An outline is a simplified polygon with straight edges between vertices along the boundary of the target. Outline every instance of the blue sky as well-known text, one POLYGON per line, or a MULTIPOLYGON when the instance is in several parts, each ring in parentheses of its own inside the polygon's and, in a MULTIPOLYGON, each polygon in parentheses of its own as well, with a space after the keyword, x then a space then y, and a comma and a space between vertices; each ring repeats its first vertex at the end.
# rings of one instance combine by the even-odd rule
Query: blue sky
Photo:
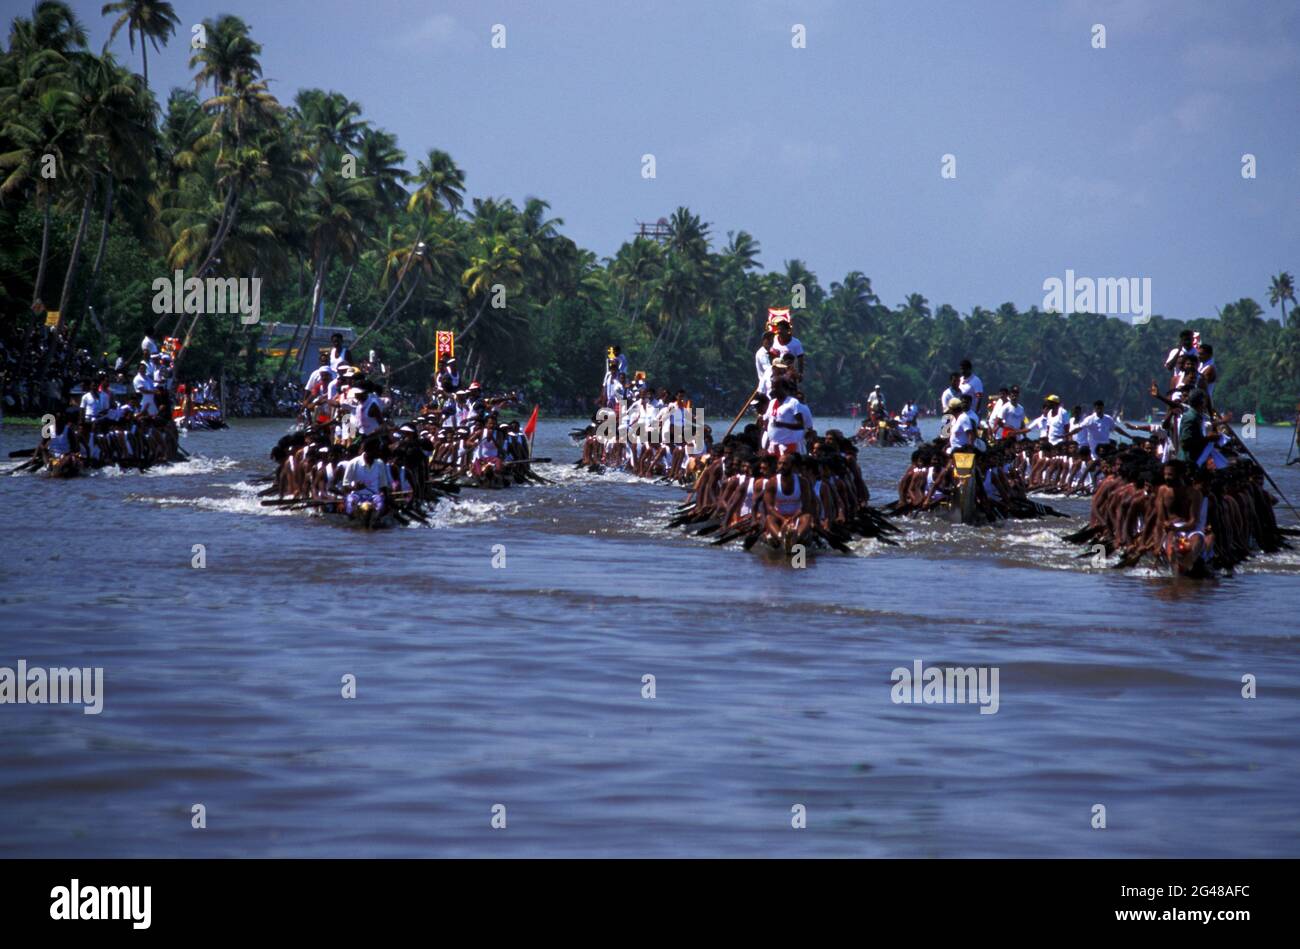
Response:
MULTIPOLYGON (((411 165, 431 147, 444 148, 465 171, 471 196, 544 197, 577 243, 608 256, 632 233, 634 220, 653 220, 683 203, 712 223, 720 244, 729 230, 745 229, 757 238, 769 269, 797 256, 826 284, 861 269, 887 304, 915 291, 957 307, 1042 304, 1044 279, 1063 275, 1151 277, 1155 313, 1178 317, 1213 316, 1216 306, 1249 294, 1265 305, 1270 274, 1300 270, 1300 10, 1294 0, 1101 0, 950 2, 849 0, 449 2, 390 0, 177 0, 185 31, 149 63, 156 92, 188 82, 188 26, 225 11, 244 17, 262 45, 265 74, 283 102, 303 86, 336 89, 361 103, 368 118, 397 135, 411 165), (1241 155, 1256 155, 1258 178, 1241 178, 1241 155), (956 179, 939 176, 944 153, 956 155, 956 179), (643 153, 656 156, 656 179, 640 176, 643 153), (492 26, 506 26, 506 49, 490 47, 492 26), (807 48, 791 47, 792 25, 806 26, 807 48), (1106 49, 1090 45, 1095 23, 1106 26, 1106 49)), ((109 31, 98 1, 73 3, 99 47, 109 31)), ((122 33, 114 47, 138 64, 122 33)))

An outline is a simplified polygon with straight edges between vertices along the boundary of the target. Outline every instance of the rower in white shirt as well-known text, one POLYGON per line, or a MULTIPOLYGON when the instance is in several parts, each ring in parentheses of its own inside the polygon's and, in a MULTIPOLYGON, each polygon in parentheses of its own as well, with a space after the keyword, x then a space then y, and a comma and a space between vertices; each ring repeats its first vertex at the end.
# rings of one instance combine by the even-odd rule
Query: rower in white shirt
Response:
POLYGON ((1050 445, 1057 445, 1065 442, 1069 434, 1070 414, 1060 404, 1059 396, 1049 394, 1044 400, 1043 411, 1041 415, 1027 424, 1023 433, 1037 430, 1044 433, 1050 445))
POLYGON ((352 515, 360 503, 369 502, 374 504, 377 512, 381 513, 389 506, 392 481, 388 465, 380 456, 380 442, 376 437, 364 441, 361 454, 347 462, 343 468, 341 479, 344 490, 348 491, 345 502, 345 513, 352 515))
POLYGON ((992 437, 998 438, 1013 437, 1017 440, 1023 440, 1024 434, 1011 434, 1025 425, 1026 409, 1019 401, 1020 391, 1018 386, 1011 386, 1007 391, 1007 398, 1000 400, 990 417, 992 437))
POLYGON ((1103 401, 1099 400, 1094 403, 1093 412, 1071 425, 1071 430, 1079 430, 1084 436, 1081 444, 1086 444, 1093 458, 1097 457, 1099 448, 1110 442, 1112 433, 1116 426, 1116 421, 1112 415, 1106 414, 1103 401))

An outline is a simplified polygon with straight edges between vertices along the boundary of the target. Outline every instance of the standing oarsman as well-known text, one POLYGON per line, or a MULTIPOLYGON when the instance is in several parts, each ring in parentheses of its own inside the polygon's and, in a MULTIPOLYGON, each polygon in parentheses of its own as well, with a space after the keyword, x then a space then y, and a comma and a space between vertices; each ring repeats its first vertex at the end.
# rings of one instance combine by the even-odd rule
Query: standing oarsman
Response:
POLYGON ((1205 390, 1212 404, 1214 389, 1218 379, 1218 375, 1213 353, 1213 347, 1207 343, 1202 343, 1198 348, 1198 385, 1205 390))
POLYGON ((1076 436, 1076 441, 1087 446, 1093 459, 1098 459, 1098 448, 1109 443, 1116 424, 1114 417, 1106 413, 1103 400, 1097 400, 1094 404, 1092 413, 1077 420, 1070 425, 1070 431, 1082 436, 1082 441, 1076 436))
POLYGON ((969 359, 963 359, 959 365, 960 375, 958 387, 961 395, 969 396, 971 400, 971 409, 978 415, 983 404, 984 398, 984 391, 982 382, 978 376, 973 373, 972 364, 969 359))
POLYGON ((1164 363, 1165 369, 1173 372, 1178 364, 1180 357, 1187 356, 1197 356, 1197 351, 1193 341, 1193 330, 1184 330, 1179 332, 1179 340, 1178 345, 1171 349, 1164 363))
POLYGON ((769 448, 780 454, 789 452, 800 453, 803 449, 805 439, 813 427, 812 413, 797 397, 793 383, 785 375, 774 379, 772 397, 765 413, 767 428, 764 438, 764 448, 769 448))
POLYGON ((906 437, 919 436, 919 430, 916 424, 918 413, 918 408, 912 399, 907 399, 903 405, 898 415, 898 421, 900 430, 906 437))
POLYGON ((1049 394, 1044 401, 1041 415, 1027 424, 1024 430, 1017 434, 1022 434, 1036 430, 1043 431, 1050 445, 1059 445, 1066 441, 1069 434, 1070 414, 1061 406, 1059 396, 1049 394))
POLYGON ((887 411, 885 399, 880 387, 877 383, 868 395, 867 401, 869 417, 876 419, 881 419, 886 417, 887 411))
POLYGON ((764 332, 759 348, 755 354, 755 365, 758 383, 757 387, 759 392, 764 395, 770 395, 772 365, 773 360, 770 350, 776 336, 771 330, 764 332))
POLYGON ((1013 436, 1017 440, 1023 440, 1023 434, 1012 434, 1024 426, 1026 411, 1023 405, 1019 402, 1020 390, 1018 386, 1014 385, 1007 389, 1007 398, 999 401, 990 418, 990 426, 992 437, 999 439, 1013 436))
POLYGON ((793 361, 797 368, 797 377, 802 378, 804 374, 804 349, 800 340, 793 336, 790 321, 784 318, 779 320, 776 325, 777 332, 771 348, 774 357, 781 356, 793 361))
POLYGON ((975 434, 975 423, 965 401, 961 398, 953 398, 948 405, 948 413, 952 418, 949 428, 947 453, 952 454, 957 451, 970 449, 974 447, 975 434))
POLYGON ((941 394, 939 408, 941 416, 949 412, 950 403, 955 399, 960 398, 961 394, 960 383, 961 377, 959 372, 952 372, 949 378, 949 384, 941 394))
POLYGON ((141 362, 132 383, 133 390, 140 399, 140 409, 149 416, 155 416, 158 410, 155 398, 155 392, 152 374, 147 363, 141 362))
POLYGON ((343 334, 335 332, 331 337, 331 344, 329 356, 329 367, 337 373, 342 366, 352 366, 351 354, 343 339, 343 334))
POLYGON ((457 361, 453 356, 445 361, 440 369, 436 378, 436 385, 438 390, 444 393, 453 393, 459 388, 460 378, 457 361))

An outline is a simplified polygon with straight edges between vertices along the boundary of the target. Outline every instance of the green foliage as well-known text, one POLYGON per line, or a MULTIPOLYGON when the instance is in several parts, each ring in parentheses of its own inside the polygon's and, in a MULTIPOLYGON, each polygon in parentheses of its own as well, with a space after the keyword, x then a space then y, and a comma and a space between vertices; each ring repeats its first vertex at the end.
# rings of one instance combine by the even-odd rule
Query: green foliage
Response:
MULTIPOLYGON (((448 153, 434 148, 410 161, 391 134, 373 126, 360 104, 335 91, 303 88, 290 103, 279 103, 262 77, 261 48, 240 18, 224 14, 206 21, 207 47, 192 53, 193 90, 173 90, 161 110, 145 83, 108 55, 88 51, 84 29, 65 4, 45 1, 14 21, 0 67, 0 299, 8 320, 31 325, 31 300, 71 300, 66 314, 87 349, 130 353, 144 332, 188 335, 182 374, 269 378, 298 368, 258 353, 258 329, 217 315, 188 320, 152 313, 152 281, 173 273, 261 278, 261 320, 302 326, 324 300, 327 322, 356 326, 361 350, 378 349, 400 386, 422 386, 429 376, 435 332, 454 329, 463 369, 492 389, 515 388, 553 409, 588 411, 599 387, 607 345, 618 344, 656 386, 684 387, 712 412, 729 414, 755 385, 753 362, 769 306, 790 305, 797 284, 806 304, 794 310, 795 327, 809 354, 805 395, 822 413, 842 412, 878 382, 895 403, 908 396, 931 406, 961 358, 970 358, 988 387, 1018 382, 1029 400, 1054 391, 1068 402, 1100 399, 1140 414, 1151 405, 1144 393, 1184 323, 1158 317, 1139 327, 1099 316, 973 306, 967 314, 914 293, 893 307, 882 302, 860 271, 824 285, 802 260, 764 271, 760 243, 744 230, 720 235, 686 207, 669 213, 666 240, 635 237, 605 261, 573 244, 541 198, 465 197, 465 175, 448 153), (44 154, 58 158, 57 178, 39 174, 44 154), (85 208, 89 208, 77 262, 70 260, 85 208), (40 252, 49 211, 48 248, 40 252)), ((1222 381, 1215 402, 1235 410, 1289 417, 1300 379, 1300 329, 1291 274, 1282 272, 1266 291, 1281 320, 1269 320, 1251 298, 1228 304, 1220 317, 1190 323, 1216 346, 1222 381)), ((169 3, 125 0, 103 7, 146 69, 148 49, 165 45, 179 23, 169 3)))

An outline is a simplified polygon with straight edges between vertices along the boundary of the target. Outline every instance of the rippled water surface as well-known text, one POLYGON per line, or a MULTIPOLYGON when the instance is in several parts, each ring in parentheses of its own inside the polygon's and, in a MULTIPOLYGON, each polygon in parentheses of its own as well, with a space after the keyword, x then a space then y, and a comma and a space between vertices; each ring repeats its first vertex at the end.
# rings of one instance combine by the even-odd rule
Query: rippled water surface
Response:
MULTIPOLYGON (((433 525, 366 534, 258 505, 268 450, 288 422, 268 420, 186 437, 191 462, 146 474, 105 472, 64 483, 26 476, 0 477, 5 562, 0 589, 0 666, 103 666, 106 704, 98 717, 67 706, 0 705, 0 854, 30 856, 830 855, 835 856, 1300 856, 1300 674, 1294 618, 1300 605, 1300 550, 1246 564, 1235 576, 1199 583, 1093 566, 1057 538, 1083 522, 1063 519, 978 529, 907 520, 899 549, 863 541, 852 556, 822 553, 803 570, 665 528, 681 489, 573 470, 568 421, 542 422, 536 449, 554 486, 471 492, 435 511, 433 525), (974 705, 894 705, 890 673, 919 659, 927 665, 996 666, 1001 687, 998 713, 982 716, 974 705), (791 830, 792 805, 807 806, 807 829, 791 830), (192 804, 205 804, 208 828, 191 829, 192 804), (1258 699, 1240 697, 1245 674, 1258 677, 1258 699), (489 826, 494 804, 506 805, 506 829, 489 826), (356 676, 357 698, 340 697, 342 676, 356 676), (1106 830, 1091 829, 1094 804, 1106 806, 1106 830), (193 544, 205 545, 206 569, 191 568, 193 544), (642 698, 642 676, 655 675, 656 697, 642 698), (493 545, 504 545, 505 568, 493 569, 493 545)), ((1300 466, 1283 467, 1291 431, 1265 428, 1254 448, 1292 500, 1300 499, 1300 466)), ((906 464, 907 451, 866 449, 861 457, 874 495, 883 504, 906 464)), ((0 454, 32 444, 34 429, 5 426, 0 454)), ((1078 517, 1087 501, 1050 502, 1078 517)))

